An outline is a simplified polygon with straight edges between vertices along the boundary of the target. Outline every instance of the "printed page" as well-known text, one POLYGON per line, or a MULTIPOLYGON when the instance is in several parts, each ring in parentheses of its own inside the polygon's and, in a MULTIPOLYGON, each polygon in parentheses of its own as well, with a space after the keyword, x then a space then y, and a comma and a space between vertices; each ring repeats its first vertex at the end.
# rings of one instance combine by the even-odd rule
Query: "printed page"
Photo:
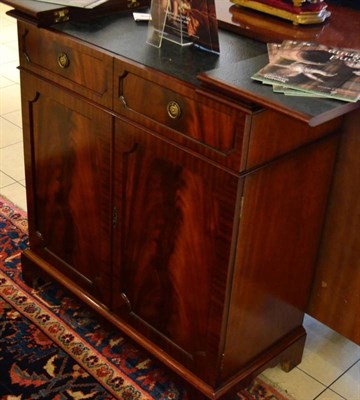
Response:
POLYGON ((252 79, 261 81, 267 84, 271 83, 280 85, 288 88, 301 90, 307 92, 321 94, 333 98, 348 101, 356 102, 360 97, 360 51, 356 50, 335 48, 308 42, 284 41, 280 47, 276 49, 276 54, 269 64, 253 75, 252 79))

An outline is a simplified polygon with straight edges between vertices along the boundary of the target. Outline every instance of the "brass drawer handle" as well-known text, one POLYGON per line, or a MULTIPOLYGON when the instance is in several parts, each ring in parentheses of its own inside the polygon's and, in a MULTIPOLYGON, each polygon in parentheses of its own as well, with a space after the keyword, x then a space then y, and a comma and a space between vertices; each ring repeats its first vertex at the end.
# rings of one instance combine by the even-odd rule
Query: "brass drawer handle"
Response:
POLYGON ((181 109, 180 105, 175 101, 170 101, 167 105, 167 112, 171 119, 176 119, 180 118, 182 112, 181 109))
POLYGON ((58 55, 58 64, 60 67, 60 68, 64 69, 70 66, 70 60, 67 54, 63 52, 58 55))

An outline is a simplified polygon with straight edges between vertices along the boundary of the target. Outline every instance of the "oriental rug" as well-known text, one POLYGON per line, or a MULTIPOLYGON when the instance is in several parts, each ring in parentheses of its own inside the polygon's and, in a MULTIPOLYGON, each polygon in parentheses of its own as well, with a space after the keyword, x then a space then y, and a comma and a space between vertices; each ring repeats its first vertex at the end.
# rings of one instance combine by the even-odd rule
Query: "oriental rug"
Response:
MULTIPOLYGON (((28 245, 26 214, 5 199, 0 197, 0 399, 9 400, 41 399, 45 400, 80 399, 105 400, 115 399, 134 400, 191 400, 185 389, 174 376, 146 352, 116 330, 98 320, 96 315, 73 296, 55 283, 48 284, 39 290, 35 290, 27 286, 22 279, 20 254, 28 245)), ((234 400, 290 400, 287 396, 274 388, 267 382, 257 378, 249 388, 242 390, 234 400)))

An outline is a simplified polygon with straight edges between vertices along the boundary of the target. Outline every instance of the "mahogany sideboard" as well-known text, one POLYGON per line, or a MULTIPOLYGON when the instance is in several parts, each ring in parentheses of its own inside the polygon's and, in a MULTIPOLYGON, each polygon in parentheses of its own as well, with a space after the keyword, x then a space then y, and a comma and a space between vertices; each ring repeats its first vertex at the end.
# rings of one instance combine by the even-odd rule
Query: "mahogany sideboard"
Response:
POLYGON ((266 63, 266 44, 225 31, 220 32, 221 55, 214 55, 192 47, 182 48, 166 41, 159 49, 146 44, 147 26, 134 22, 131 15, 113 15, 90 22, 69 22, 45 28, 15 8, 11 14, 18 18, 24 144, 30 247, 22 255, 23 274, 26 281, 34 285, 38 276, 44 274, 58 281, 175 372, 195 389, 191 398, 226 399, 265 369, 280 363, 287 370, 300 363, 306 334, 301 322, 307 309, 338 151, 353 119, 358 120, 358 105, 330 100, 286 98, 251 80, 250 75, 266 63))

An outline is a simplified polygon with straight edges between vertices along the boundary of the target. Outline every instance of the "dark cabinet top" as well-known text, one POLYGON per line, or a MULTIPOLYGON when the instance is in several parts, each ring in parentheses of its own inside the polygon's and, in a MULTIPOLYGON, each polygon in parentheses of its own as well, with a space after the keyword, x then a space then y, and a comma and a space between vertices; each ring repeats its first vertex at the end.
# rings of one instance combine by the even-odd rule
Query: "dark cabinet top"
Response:
MULTIPOLYGON (((251 75, 268 63, 266 43, 231 31, 220 29, 220 55, 214 54, 192 46, 180 46, 164 39, 161 47, 157 48, 148 44, 147 39, 148 28, 146 23, 135 22, 131 13, 121 13, 113 15, 99 18, 86 22, 78 22, 72 21, 54 25, 50 29, 72 36, 97 47, 117 57, 126 59, 156 70, 191 85, 198 87, 207 87, 230 96, 236 101, 243 102, 279 111, 314 126, 335 118, 359 107, 359 103, 350 103, 329 99, 323 99, 303 97, 291 97, 273 92, 271 87, 251 80, 251 75)), ((229 1, 229 9, 223 3, 227 0, 218 0, 220 13, 222 19, 225 8, 225 13, 229 11, 232 6, 229 1)), ((15 2, 6 0, 5 3, 15 2)))
POLYGON ((273 92, 271 87, 251 80, 251 75, 268 63, 266 43, 224 30, 220 30, 220 56, 192 46, 180 46, 164 39, 160 49, 146 43, 148 28, 146 24, 135 22, 131 15, 117 15, 109 17, 101 18, 90 23, 71 22, 54 26, 54 29, 73 36, 97 46, 116 55, 154 69, 196 86, 204 85, 232 96, 235 100, 245 101, 276 110, 315 126, 339 116, 359 107, 359 103, 350 103, 329 99, 320 99, 304 97, 291 97, 273 92))

